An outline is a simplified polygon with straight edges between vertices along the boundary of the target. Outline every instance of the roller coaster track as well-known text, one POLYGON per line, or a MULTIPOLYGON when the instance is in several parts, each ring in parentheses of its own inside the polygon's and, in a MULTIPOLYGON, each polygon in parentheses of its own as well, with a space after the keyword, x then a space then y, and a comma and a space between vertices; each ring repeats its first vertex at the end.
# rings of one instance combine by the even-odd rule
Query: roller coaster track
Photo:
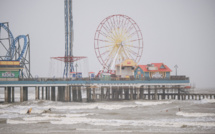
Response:
POLYGON ((27 44, 27 37, 24 35, 20 35, 14 39, 14 37, 12 33, 7 26, 6 26, 2 23, 0 23, 0 28, 2 27, 4 30, 8 32, 10 40, 11 40, 11 44, 10 46, 12 47, 8 48, 11 50, 9 52, 8 50, 6 56, 4 60, 13 60, 15 54, 16 48, 16 43, 21 39, 25 40, 24 41, 24 43, 21 53, 20 53, 18 58, 14 60, 19 61, 22 59, 22 58, 26 50, 27 44))

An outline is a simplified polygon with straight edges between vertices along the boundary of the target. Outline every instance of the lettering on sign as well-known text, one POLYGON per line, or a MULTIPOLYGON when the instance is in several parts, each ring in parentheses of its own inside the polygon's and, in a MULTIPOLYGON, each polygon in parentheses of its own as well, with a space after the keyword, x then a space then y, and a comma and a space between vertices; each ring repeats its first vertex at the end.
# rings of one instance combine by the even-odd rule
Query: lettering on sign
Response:
POLYGON ((6 77, 4 78, 9 77, 15 77, 15 74, 11 72, 4 72, 6 73, 2 73, 2 77, 6 77))

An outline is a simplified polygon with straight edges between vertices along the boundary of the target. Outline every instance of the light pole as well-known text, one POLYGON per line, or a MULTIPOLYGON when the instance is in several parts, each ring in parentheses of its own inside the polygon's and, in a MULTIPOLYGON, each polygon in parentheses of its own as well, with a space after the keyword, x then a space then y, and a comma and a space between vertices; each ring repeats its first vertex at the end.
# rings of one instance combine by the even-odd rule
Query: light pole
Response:
POLYGON ((77 77, 77 67, 78 67, 77 63, 75 64, 76 70, 76 79, 77 77))
POLYGON ((174 67, 176 71, 176 77, 177 75, 177 67, 178 69, 177 63, 174 67))

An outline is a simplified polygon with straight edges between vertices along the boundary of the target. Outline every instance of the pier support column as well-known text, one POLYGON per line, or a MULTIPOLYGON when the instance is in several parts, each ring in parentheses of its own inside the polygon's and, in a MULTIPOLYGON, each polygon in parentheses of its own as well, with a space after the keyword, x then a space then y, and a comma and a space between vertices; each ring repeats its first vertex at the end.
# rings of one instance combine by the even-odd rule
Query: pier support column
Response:
POLYGON ((82 89, 81 91, 82 87, 80 86, 79 85, 78 94, 79 102, 82 102, 82 89))
POLYGON ((65 102, 69 102, 70 98, 69 90, 69 86, 65 86, 64 89, 64 100, 65 102))
POLYGON ((147 92, 147 90, 143 85, 143 100, 146 100, 146 96, 145 91, 147 92))
POLYGON ((77 90, 77 86, 72 86, 72 99, 75 103, 76 102, 78 101, 77 90))
POLYGON ((104 98, 104 87, 100 87, 101 91, 101 102, 104 98))
POLYGON ((139 99, 143 99, 143 87, 141 86, 139 90, 140 92, 139 99))
POLYGON ((96 99, 96 95, 95 88, 93 88, 93 95, 92 98, 94 102, 96 99))
POLYGON ((130 94, 130 100, 133 100, 133 86, 129 86, 130 94))
POLYGON ((5 87, 4 92, 4 96, 5 102, 6 102, 10 101, 8 99, 8 94, 9 96, 8 91, 8 87, 5 87))
POLYGON ((46 87, 46 100, 50 100, 50 87, 46 87))
POLYGON ((150 86, 148 86, 148 100, 152 99, 151 98, 151 95, 150 90, 151 92, 150 86))
POLYGON ((57 100, 60 101, 64 101, 65 99, 65 87, 64 86, 60 86, 58 87, 58 91, 57 100))
POLYGON ((124 88, 125 100, 129 100, 129 87, 126 87, 124 88))
POLYGON ((87 86, 87 93, 86 91, 87 95, 87 102, 90 102, 91 100, 91 90, 90 86, 87 86))
POLYGON ((178 100, 180 100, 180 86, 178 86, 178 100))
POLYGON ((44 87, 42 87, 42 100, 44 100, 44 87))
POLYGON ((116 97, 113 99, 118 100, 119 100, 119 87, 118 85, 115 89, 115 93, 114 97, 116 97))
POLYGON ((23 87, 20 87, 20 102, 23 102, 23 87))
POLYGON ((8 102, 11 103, 11 93, 12 87, 8 87, 8 102))
POLYGON ((106 97, 109 101, 110 99, 110 88, 112 87, 107 87, 106 96, 108 97, 106 97))
POLYGON ((136 100, 137 98, 137 89, 134 85, 133 87, 133 99, 136 100))
POLYGON ((122 101, 123 98, 123 90, 121 86, 119 88, 119 96, 122 101))
POLYGON ((163 94, 162 95, 162 99, 165 99, 165 85, 163 85, 162 88, 163 94))
POLYGON ((20 87, 20 102, 27 101, 28 99, 28 87, 20 87))
POLYGON ((153 91, 155 91, 154 95, 154 99, 157 100, 158 100, 157 90, 157 86, 155 86, 155 90, 153 91))
POLYGON ((114 97, 115 87, 112 86, 111 89, 111 95, 112 95, 111 99, 114 100, 114 97))
POLYGON ((28 87, 23 87, 23 101, 28 101, 28 87))
POLYGON ((12 95, 11 93, 12 100, 10 101, 15 102, 15 96, 14 87, 12 87, 12 95))
POLYGON ((35 88, 35 100, 38 100, 39 98, 39 87, 37 85, 35 88))
POLYGON ((78 86, 78 102, 82 102, 82 97, 81 86, 78 86))
POLYGON ((136 87, 136 99, 139 100, 140 96, 140 88, 138 87, 136 87))
POLYGON ((55 86, 52 86, 51 89, 51 101, 55 101, 55 86))

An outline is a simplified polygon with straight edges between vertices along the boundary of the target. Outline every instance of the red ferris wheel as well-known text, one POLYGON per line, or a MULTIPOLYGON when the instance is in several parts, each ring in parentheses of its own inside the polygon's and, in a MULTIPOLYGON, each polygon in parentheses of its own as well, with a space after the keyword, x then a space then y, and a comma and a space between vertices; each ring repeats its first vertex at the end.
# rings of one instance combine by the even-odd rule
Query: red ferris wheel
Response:
POLYGON ((118 14, 116 15, 112 15, 104 19, 99 25, 96 31, 94 39, 94 49, 97 57, 104 69, 110 70, 114 70, 115 65, 118 64, 127 59, 131 59, 137 63, 138 63, 142 55, 143 49, 143 40, 141 31, 139 27, 135 21, 131 18, 125 15, 118 14))

